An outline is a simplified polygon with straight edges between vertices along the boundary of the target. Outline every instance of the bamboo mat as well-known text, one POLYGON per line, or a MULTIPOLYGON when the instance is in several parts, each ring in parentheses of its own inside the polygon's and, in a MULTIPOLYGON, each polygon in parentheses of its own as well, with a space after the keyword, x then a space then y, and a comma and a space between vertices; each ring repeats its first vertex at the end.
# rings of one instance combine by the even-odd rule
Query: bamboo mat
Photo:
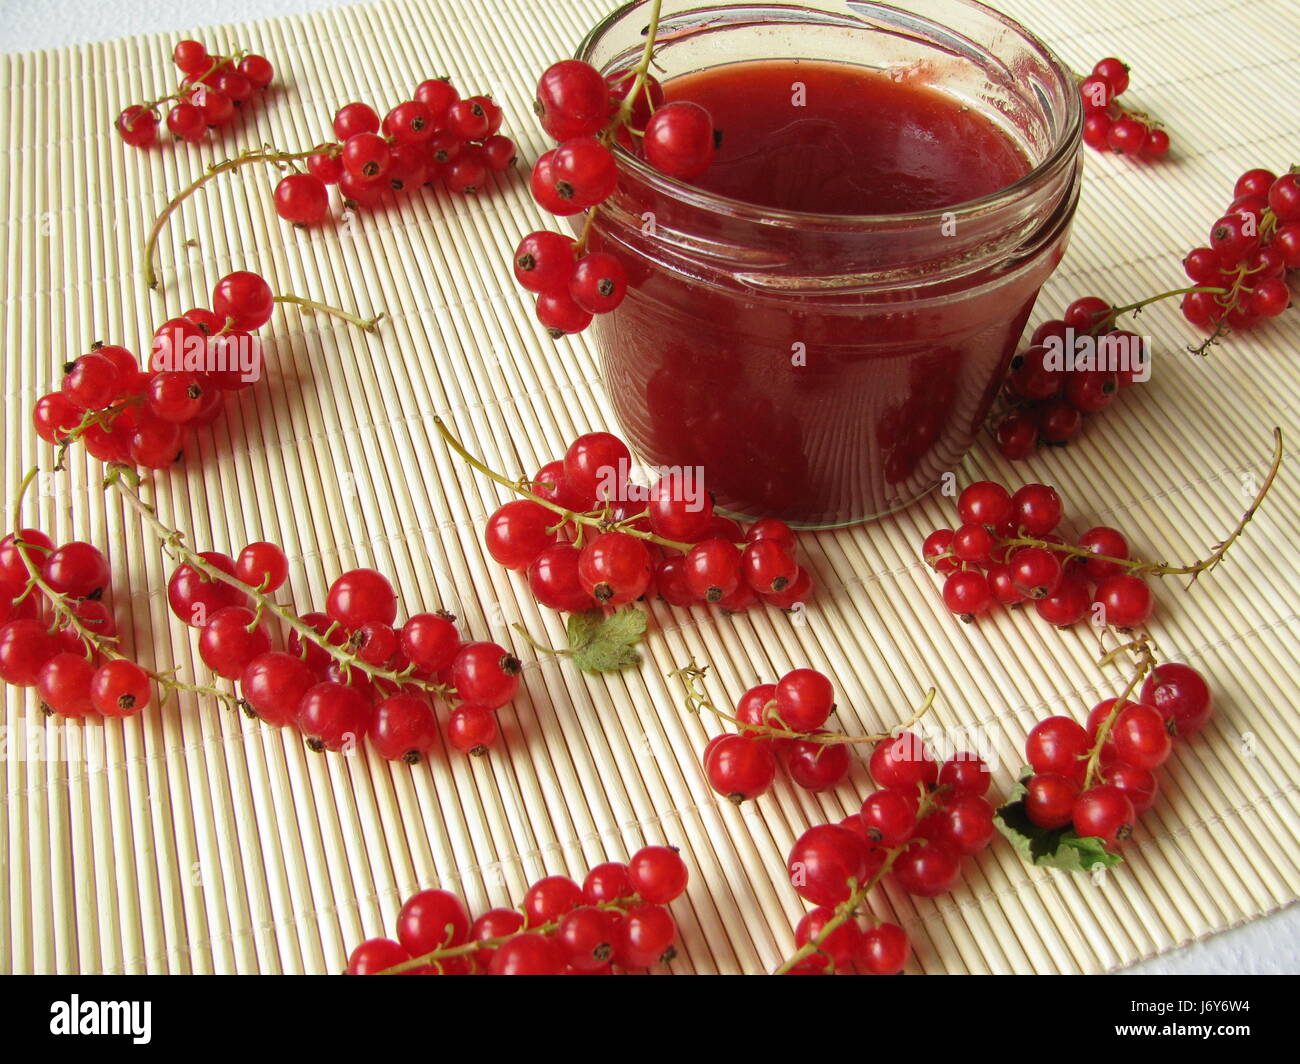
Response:
MULTIPOLYGON (((297 736, 186 698, 128 721, 67 728, 83 758, 25 758, 23 729, 41 720, 29 692, 3 689, 6 756, 0 763, 0 970, 16 972, 334 972, 361 938, 390 931, 403 897, 434 883, 462 892, 474 909, 519 902, 528 881, 624 857, 648 841, 680 845, 693 874, 688 894, 673 906, 685 939, 673 972, 764 972, 789 951, 802 904, 784 879, 784 854, 802 829, 852 812, 870 786, 862 764, 841 788, 818 798, 780 781, 766 798, 736 810, 708 790, 697 757, 714 725, 685 715, 666 671, 693 656, 713 666, 708 689, 720 700, 805 663, 835 674, 845 730, 882 730, 904 717, 931 683, 941 691, 928 730, 984 736, 1000 761, 994 789, 1006 793, 1028 727, 1053 711, 1081 715, 1109 689, 1088 632, 1059 633, 1021 614, 963 627, 946 615, 916 550, 927 529, 951 522, 951 500, 934 499, 869 528, 803 537, 820 592, 802 617, 762 611, 738 619, 656 605, 642 670, 598 679, 512 640, 512 621, 553 644, 563 640, 562 618, 532 602, 521 580, 485 559, 479 531, 501 494, 451 458, 431 428, 439 414, 498 469, 529 473, 582 431, 613 426, 589 340, 547 341, 507 268, 517 236, 547 221, 516 177, 477 202, 426 192, 347 228, 294 232, 272 214, 270 171, 219 180, 183 208, 164 237, 162 294, 142 288, 138 248, 157 209, 208 162, 264 140, 291 149, 320 140, 335 106, 354 97, 389 106, 430 75, 500 99, 527 161, 546 147, 528 106, 537 72, 571 50, 607 0, 461 5, 450 0, 405 0, 199 32, 210 46, 252 46, 275 62, 278 87, 214 143, 136 153, 109 130, 120 106, 157 93, 171 78, 171 35, 3 58, 1 142, 5 515, 24 469, 52 458, 29 428, 32 402, 57 382, 60 364, 96 338, 140 348, 163 317, 205 302, 213 281, 232 268, 258 268, 281 290, 388 315, 376 337, 280 307, 267 331, 270 377, 239 396, 175 471, 153 477, 159 512, 203 549, 235 550, 254 538, 279 541, 291 556, 291 601, 316 609, 339 570, 368 563, 395 577, 406 613, 445 606, 471 633, 515 646, 526 661, 524 693, 501 713, 506 741, 484 761, 449 755, 419 768, 308 752, 297 736)), ((1161 582, 1153 631, 1166 657, 1190 662, 1212 677, 1220 710, 1204 735, 1179 747, 1121 868, 1096 881, 1027 867, 1001 839, 967 870, 958 890, 931 903, 882 889, 874 907, 909 930, 918 972, 1089 972, 1119 967, 1292 903, 1300 889, 1297 571, 1290 553, 1300 507, 1290 466, 1224 566, 1188 590, 1161 582)), ((1286 167, 1300 152, 1300 86, 1300 12, 1276 0, 1172 0, 1156 9, 1110 0, 1083 5, 1007 0, 1078 69, 1116 51, 1134 65, 1128 99, 1167 120, 1175 157, 1155 167, 1092 154, 1069 257, 1044 291, 1035 322, 1088 291, 1122 301, 1183 284, 1180 261, 1226 204, 1236 175, 1250 166, 1286 167)), ((1299 440, 1296 310, 1197 359, 1181 351, 1193 335, 1172 306, 1159 305, 1142 322, 1159 341, 1153 381, 1089 424, 1082 443, 1012 467, 982 445, 962 475, 1057 484, 1078 531, 1096 522, 1120 525, 1142 555, 1191 560, 1220 540, 1248 502, 1243 478, 1263 473, 1275 423, 1299 440)), ((97 482, 102 468, 78 449, 66 473, 43 479, 24 522, 110 547, 114 605, 144 664, 204 676, 191 633, 170 618, 163 593, 169 571, 152 537, 97 482)))

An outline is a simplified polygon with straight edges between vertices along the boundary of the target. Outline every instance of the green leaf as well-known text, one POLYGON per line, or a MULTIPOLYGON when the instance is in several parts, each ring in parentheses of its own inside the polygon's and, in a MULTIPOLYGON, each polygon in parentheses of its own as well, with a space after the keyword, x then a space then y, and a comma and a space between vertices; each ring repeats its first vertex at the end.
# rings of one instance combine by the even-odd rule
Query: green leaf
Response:
POLYGON ((1040 828, 1029 819, 1025 809, 1024 797, 1027 792, 1024 783, 1032 773, 1032 769, 1024 768, 1019 780, 1008 796, 1009 801, 996 811, 994 821, 1000 833, 1009 840, 1023 859, 1036 866, 1051 867, 1074 872, 1091 872, 1100 867, 1111 868, 1122 863, 1122 857, 1107 850, 1101 839, 1093 837, 1081 837, 1070 827, 1051 830, 1040 828))
POLYGON ((569 642, 568 652, 577 667, 584 671, 595 672, 617 671, 639 664, 642 658, 636 648, 646 630, 647 615, 631 605, 609 615, 598 609, 570 615, 567 627, 569 642))

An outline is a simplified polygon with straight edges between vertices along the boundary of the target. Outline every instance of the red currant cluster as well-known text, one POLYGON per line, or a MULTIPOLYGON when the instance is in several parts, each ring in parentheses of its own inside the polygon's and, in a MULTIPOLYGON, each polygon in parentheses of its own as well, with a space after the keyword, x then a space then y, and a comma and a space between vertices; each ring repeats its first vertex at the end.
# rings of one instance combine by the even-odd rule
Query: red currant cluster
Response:
POLYGON ((611 974, 612 966, 640 971, 674 959, 677 927, 667 905, 684 892, 689 872, 675 849, 653 845, 637 852, 627 864, 608 862, 592 868, 582 886, 566 876, 549 876, 530 885, 520 909, 489 909, 472 922, 463 901, 451 892, 434 889, 423 891, 406 900, 397 919, 397 941, 378 937, 361 943, 351 952, 347 973, 360 975, 390 973, 455 975, 468 974, 516 975, 611 974))
POLYGON ((1170 135, 1145 113, 1125 110, 1116 100, 1129 86, 1129 67, 1119 59, 1111 57, 1098 61, 1090 75, 1080 80, 1080 90, 1085 112, 1083 139, 1088 146, 1100 151, 1110 151, 1132 157, 1152 160, 1166 156, 1170 147, 1170 135))
POLYGON ((505 172, 517 157, 514 142, 499 133, 503 117, 502 109, 486 95, 462 98, 447 78, 425 80, 415 89, 414 98, 392 108, 383 119, 365 102, 352 102, 339 109, 333 119, 333 131, 338 140, 315 148, 307 157, 307 172, 285 176, 275 188, 275 209, 282 218, 302 227, 322 222, 329 213, 328 185, 336 185, 348 205, 371 207, 387 193, 413 189, 440 179, 455 192, 470 195, 482 189, 490 172, 505 172))
POLYGON ((806 667, 790 671, 776 683, 761 684, 746 691, 736 703, 733 719, 742 727, 738 733, 723 733, 711 739, 704 750, 703 765, 712 789, 736 804, 765 794, 774 781, 779 759, 791 779, 799 786, 817 793, 840 784, 850 770, 848 744, 827 733, 823 727, 835 708, 833 684, 824 674, 806 667))
POLYGON ((196 308, 163 323, 154 334, 148 370, 141 367, 133 353, 120 346, 100 345, 68 365, 60 390, 40 397, 32 415, 38 436, 62 448, 80 438, 91 455, 105 462, 130 463, 152 469, 167 468, 181 457, 183 430, 209 424, 220 414, 226 392, 243 389, 262 375, 262 351, 252 332, 267 323, 274 308, 274 297, 268 283, 255 273, 241 271, 223 277, 213 290, 212 309, 196 308))
POLYGON ((161 104, 173 102, 166 119, 167 128, 178 139, 193 143, 203 140, 209 129, 225 126, 234 118, 237 110, 270 84, 274 76, 272 64, 261 55, 240 53, 234 56, 209 54, 204 45, 195 40, 182 40, 174 49, 173 60, 184 76, 179 87, 175 92, 156 100, 127 107, 117 117, 115 126, 124 142, 134 147, 146 148, 156 142, 161 104))
POLYGON ((277 546, 262 541, 245 547, 236 560, 218 552, 204 552, 177 567, 168 583, 168 600, 174 615, 200 631, 199 652, 205 663, 221 677, 238 681, 241 697, 255 716, 277 726, 296 725, 313 749, 338 751, 367 737, 380 757, 414 764, 427 755, 439 739, 433 697, 456 703, 446 726, 450 743, 464 752, 483 755, 500 735, 494 712, 511 700, 519 689, 520 662, 491 642, 464 643, 450 613, 420 613, 395 630, 398 598, 388 578, 371 568, 344 572, 329 588, 325 612, 308 612, 299 617, 269 606, 265 596, 282 586, 288 573, 285 556, 277 546), (285 651, 274 650, 264 617, 269 611, 291 628, 285 651))
POLYGON ((37 529, 22 529, 0 541, 0 680, 19 687, 36 687, 44 711, 76 719, 97 713, 106 717, 126 717, 142 711, 152 699, 151 678, 145 670, 116 651, 116 621, 101 599, 110 582, 110 567, 102 552, 90 543, 75 541, 56 546, 49 537, 37 529))
POLYGON ((484 533, 490 555, 505 567, 526 572, 531 592, 545 607, 572 612, 619 606, 656 594, 677 607, 709 602, 731 612, 744 611, 761 601, 786 609, 811 597, 812 579, 796 560, 794 533, 781 520, 763 519, 744 530, 737 522, 715 513, 713 503, 701 482, 690 491, 680 475, 668 473, 646 490, 629 482, 633 462, 628 447, 612 433, 585 433, 571 444, 563 459, 545 464, 523 490, 500 474, 493 478, 520 491, 527 497, 506 503, 490 516, 484 533))
POLYGON ((976 855, 989 845, 995 832, 994 810, 985 797, 991 778, 986 764, 971 753, 957 753, 940 767, 919 737, 905 732, 877 744, 870 759, 870 772, 880 788, 866 798, 860 811, 840 823, 812 827, 794 843, 786 867, 796 892, 816 906, 799 922, 795 934, 798 951, 781 967, 783 973, 812 974, 845 970, 854 965, 863 973, 896 974, 904 969, 910 952, 907 936, 898 925, 876 921, 864 930, 858 922, 868 894, 887 875, 908 894, 931 898, 953 889, 961 874, 961 857, 976 855))
POLYGON ((962 523, 956 530, 938 529, 927 536, 921 549, 924 561, 945 577, 942 594, 946 608, 968 622, 990 611, 997 604, 1015 607, 1032 600, 1039 617, 1059 627, 1072 626, 1090 613, 1115 628, 1132 629, 1145 625, 1153 610, 1152 592, 1134 564, 1129 565, 1129 548, 1123 533, 1106 526, 1091 527, 1073 545, 1054 533, 1064 514, 1059 493, 1045 484, 1027 484, 1012 494, 996 482, 979 481, 962 490, 957 507, 962 523))
POLYGON ((647 45, 647 57, 637 68, 615 72, 607 77, 585 62, 570 59, 550 66, 539 79, 535 108, 545 131, 560 144, 538 158, 530 179, 531 192, 540 206, 561 218, 588 211, 587 225, 578 240, 552 231, 537 231, 524 237, 515 252, 514 273, 521 286, 537 296, 536 316, 554 339, 586 329, 594 315, 614 311, 628 292, 627 270, 617 257, 605 251, 587 252, 587 240, 597 207, 614 192, 619 177, 612 147, 616 141, 668 176, 688 180, 701 174, 711 165, 716 148, 713 122, 707 110, 689 101, 666 103, 663 88, 647 68, 654 35, 652 28, 647 45))
POLYGON ((1213 712, 1212 696, 1204 677, 1185 663, 1165 663, 1149 668, 1137 701, 1129 699, 1132 688, 1119 699, 1111 698, 1098 703, 1088 715, 1086 726, 1067 716, 1053 716, 1040 721, 1028 735, 1025 750, 1031 773, 1022 782, 1025 815, 1034 826, 1045 830, 1072 829, 1079 838, 1097 838, 1111 851, 1131 836, 1136 819, 1153 804, 1158 790, 1156 770, 1171 754, 1174 736, 1191 737, 1203 728, 1213 712))
POLYGON ((1212 331, 1216 337, 1229 329, 1247 329, 1263 318, 1276 317, 1289 307, 1291 300, 1285 272, 1300 268, 1300 175, 1294 168, 1279 177, 1267 169, 1250 169, 1237 180, 1228 212, 1212 226, 1208 247, 1194 248, 1184 259, 1185 273, 1197 284, 1211 290, 1189 292, 1183 297, 1182 310, 1189 323, 1212 331))
POLYGON ((1048 320, 1035 329, 1028 348, 1013 357, 1005 389, 1011 405, 996 421, 995 436, 1000 452, 1011 461, 1028 458, 1039 444, 1063 446, 1081 434, 1086 416, 1100 412, 1117 399, 1120 392, 1146 376, 1150 361, 1141 336, 1114 327, 1117 315, 1134 307, 1115 307, 1096 296, 1086 296, 1070 303, 1061 319, 1048 320))

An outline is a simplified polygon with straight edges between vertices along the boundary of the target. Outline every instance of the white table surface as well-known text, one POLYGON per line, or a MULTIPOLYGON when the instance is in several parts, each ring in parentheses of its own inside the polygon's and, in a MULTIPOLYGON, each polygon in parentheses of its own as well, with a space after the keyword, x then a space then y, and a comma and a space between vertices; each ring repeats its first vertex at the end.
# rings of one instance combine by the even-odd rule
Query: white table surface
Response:
MULTIPOLYGON (((218 8, 208 0, 17 0, 7 0, 0 24, 0 51, 15 52, 57 47, 147 33, 180 30, 217 22, 226 23, 326 9, 341 5, 333 0, 224 0, 218 8)), ((1133 974, 1300 974, 1300 904, 1285 910, 1139 964, 1126 971, 1133 974)))

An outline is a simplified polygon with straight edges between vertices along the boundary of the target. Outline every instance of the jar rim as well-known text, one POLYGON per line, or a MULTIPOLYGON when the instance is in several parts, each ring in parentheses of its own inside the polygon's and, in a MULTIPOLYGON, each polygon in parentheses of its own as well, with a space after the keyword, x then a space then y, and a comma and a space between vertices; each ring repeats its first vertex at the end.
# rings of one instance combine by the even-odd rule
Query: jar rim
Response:
MULTIPOLYGON (((611 146, 618 164, 658 192, 666 192, 690 206, 711 211, 723 210, 756 223, 800 229, 816 228, 861 227, 961 220, 1016 201, 1021 195, 1037 187, 1074 160, 1082 136, 1083 110, 1071 70, 1043 40, 1017 20, 977 0, 954 0, 989 17, 1027 42, 1062 85, 1067 108, 1061 130, 1046 157, 1015 181, 989 194, 945 207, 906 213, 862 214, 840 214, 766 207, 709 191, 658 171, 617 142, 611 146)), ((587 63, 601 39, 626 17, 653 0, 629 0, 601 19, 585 36, 575 52, 575 58, 587 63)), ((802 6, 796 2, 768 4, 785 9, 802 6)), ((762 6, 764 0, 755 0, 755 6, 762 6)))

